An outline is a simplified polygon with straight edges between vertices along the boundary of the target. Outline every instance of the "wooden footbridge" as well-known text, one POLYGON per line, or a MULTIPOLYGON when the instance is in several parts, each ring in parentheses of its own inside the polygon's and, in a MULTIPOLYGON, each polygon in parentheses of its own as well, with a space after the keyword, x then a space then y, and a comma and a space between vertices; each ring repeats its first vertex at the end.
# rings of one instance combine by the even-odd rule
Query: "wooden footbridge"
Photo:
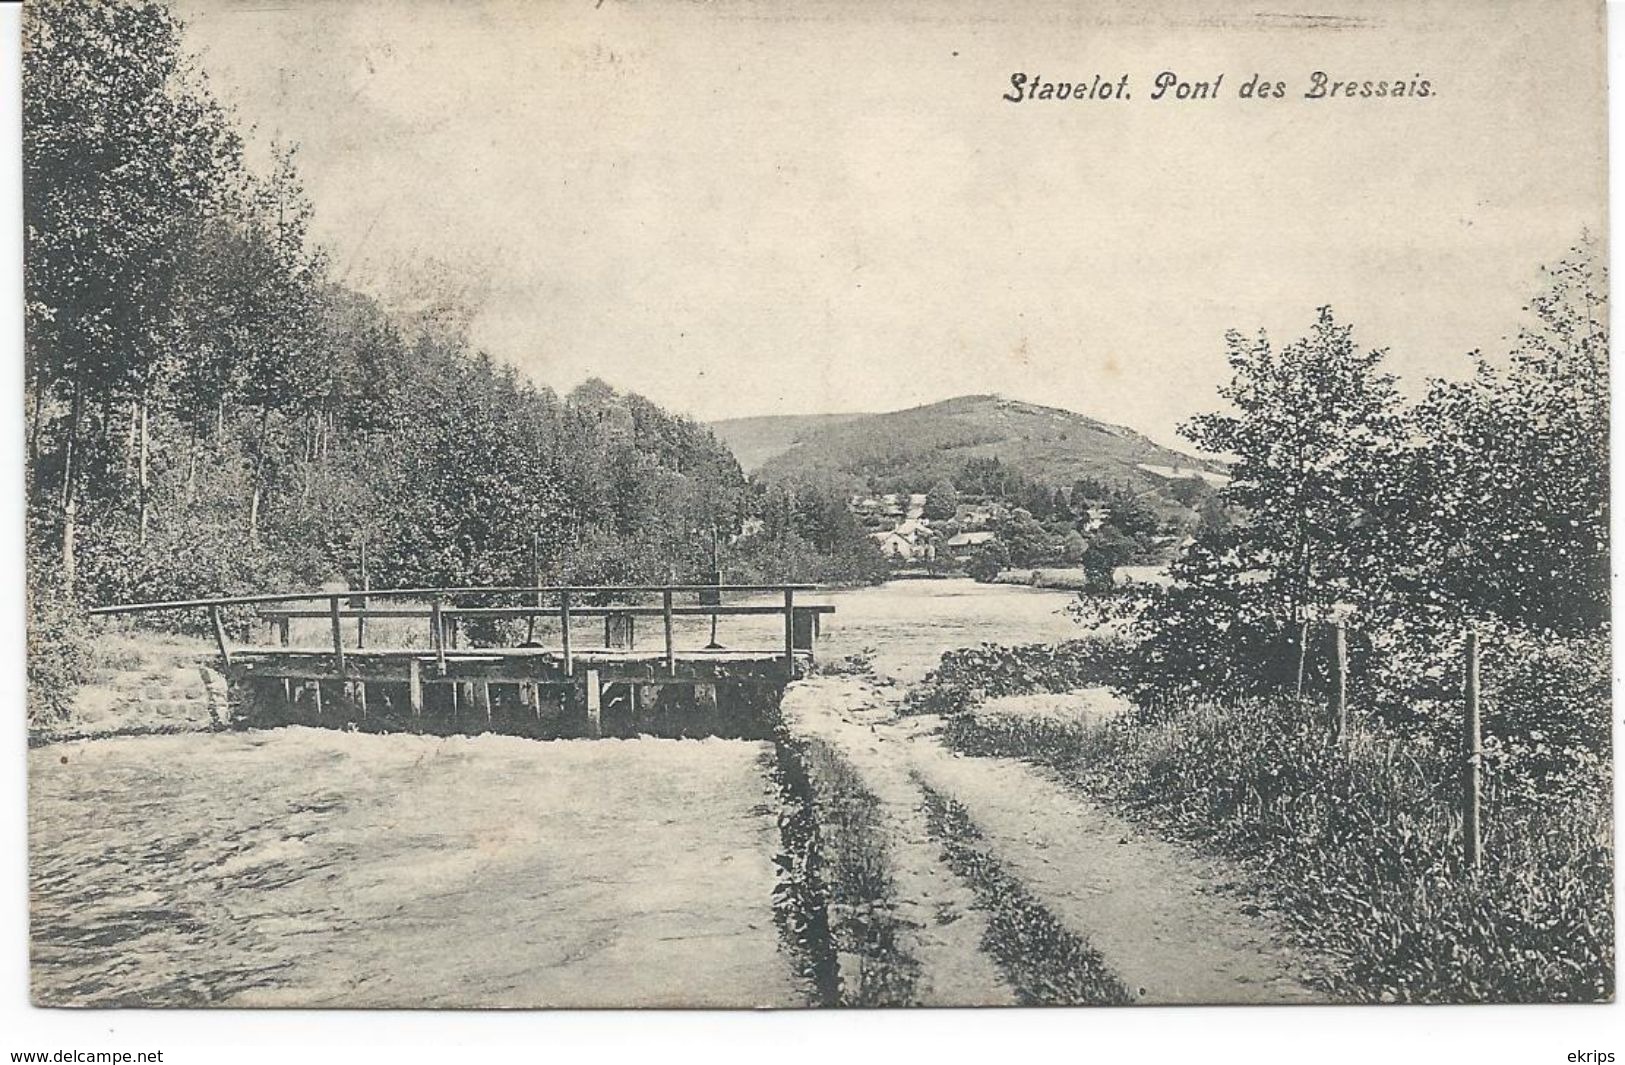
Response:
POLYGON ((126 615, 170 611, 207 611, 238 719, 264 724, 299 722, 364 728, 462 732, 493 730, 532 735, 677 734, 747 732, 788 682, 811 671, 820 618, 835 608, 796 600, 818 590, 813 584, 564 586, 368 589, 238 596, 114 605, 91 609, 92 615, 126 615), (756 630, 745 638, 760 643, 764 621, 773 638, 771 646, 725 646, 718 641, 722 619, 753 619, 756 630), (677 632, 708 621, 710 641, 701 647, 677 632), (228 628, 244 632, 262 626, 265 644, 230 640, 228 628), (643 636, 647 626, 658 626, 654 640, 643 636))

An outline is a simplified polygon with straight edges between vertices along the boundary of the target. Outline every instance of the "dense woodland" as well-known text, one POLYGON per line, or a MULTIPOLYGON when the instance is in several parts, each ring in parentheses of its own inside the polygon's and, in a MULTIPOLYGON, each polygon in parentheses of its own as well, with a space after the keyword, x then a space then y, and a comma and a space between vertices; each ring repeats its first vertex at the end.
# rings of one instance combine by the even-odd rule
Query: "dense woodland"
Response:
POLYGON ((593 380, 560 397, 468 342, 470 308, 455 277, 422 263, 416 292, 391 304, 349 287, 308 233, 314 208, 301 187, 295 146, 278 146, 266 173, 246 166, 243 135, 186 52, 182 27, 162 4, 145 0, 41 0, 25 12, 26 425, 30 595, 38 651, 71 631, 78 605, 97 602, 314 587, 325 580, 356 580, 364 544, 373 587, 529 583, 535 546, 543 580, 585 582, 696 580, 709 572, 717 543, 727 578, 864 580, 884 571, 877 554, 831 491, 806 483, 769 488, 748 482, 730 452, 703 426, 593 380))

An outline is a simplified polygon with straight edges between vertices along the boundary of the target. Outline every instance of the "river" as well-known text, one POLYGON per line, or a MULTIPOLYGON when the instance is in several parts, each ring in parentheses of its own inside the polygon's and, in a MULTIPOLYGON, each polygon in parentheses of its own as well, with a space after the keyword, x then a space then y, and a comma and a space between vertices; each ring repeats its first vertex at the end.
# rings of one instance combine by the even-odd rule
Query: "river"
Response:
POLYGON ((825 619, 816 651, 820 660, 827 661, 862 652, 872 653, 874 672, 904 684, 917 683, 947 650, 988 642, 1011 644, 1055 641, 1079 637, 1085 631, 1066 614, 1066 606, 1077 598, 1073 592, 1008 585, 979 584, 967 578, 895 581, 872 587, 823 593, 809 599, 834 604, 837 613, 825 619))

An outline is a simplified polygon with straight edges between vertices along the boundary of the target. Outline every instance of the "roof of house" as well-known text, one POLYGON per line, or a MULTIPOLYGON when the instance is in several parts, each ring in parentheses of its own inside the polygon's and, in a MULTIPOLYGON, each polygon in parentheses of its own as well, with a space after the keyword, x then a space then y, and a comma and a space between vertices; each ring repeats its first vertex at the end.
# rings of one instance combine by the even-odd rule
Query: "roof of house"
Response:
POLYGON ((971 546, 986 543, 995 538, 995 533, 991 531, 970 531, 957 534, 947 541, 947 547, 971 546))

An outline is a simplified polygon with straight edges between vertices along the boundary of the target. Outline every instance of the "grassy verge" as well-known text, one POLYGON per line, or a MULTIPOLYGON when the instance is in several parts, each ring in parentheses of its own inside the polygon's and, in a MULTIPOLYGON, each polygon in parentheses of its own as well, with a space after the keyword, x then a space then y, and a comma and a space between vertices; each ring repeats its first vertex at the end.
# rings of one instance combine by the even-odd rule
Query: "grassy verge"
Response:
POLYGON ((776 739, 777 758, 771 769, 781 797, 779 875, 773 905, 781 936, 811 990, 810 999, 815 1006, 913 1006, 920 967, 908 947, 908 925, 895 914, 896 894, 878 799, 864 787, 854 769, 827 743, 794 737, 781 729, 776 739))
POLYGON ((852 766, 829 744, 811 739, 802 749, 818 824, 827 888, 828 921, 839 972, 839 1004, 847 1006, 898 1006, 915 1004, 920 967, 909 946, 909 925, 895 914, 897 895, 879 800, 864 786, 852 766))
POLYGON ((1100 726, 963 714, 949 721, 948 738, 962 752, 1022 758, 1050 766, 1082 791, 1113 803, 1158 830, 1241 860, 1275 904, 1293 939, 1331 963, 1332 991, 1358 1000, 1418 1002, 1597 1001, 1613 997, 1614 977, 1611 816, 1605 805, 1492 803, 1486 811, 1485 857, 1480 870, 1464 868, 1454 759, 1375 735, 1355 733, 1342 749, 1328 743, 1320 710, 1286 699, 1223 706, 1197 703, 1134 715, 1100 726))
POLYGON ((1107 968, 1101 956, 1065 927, 980 844, 981 835, 963 807, 915 778, 926 797, 929 832, 942 847, 948 866, 969 885, 989 917, 983 946, 1008 979, 1022 1005, 1120 1005, 1133 1002, 1131 994, 1107 968))

